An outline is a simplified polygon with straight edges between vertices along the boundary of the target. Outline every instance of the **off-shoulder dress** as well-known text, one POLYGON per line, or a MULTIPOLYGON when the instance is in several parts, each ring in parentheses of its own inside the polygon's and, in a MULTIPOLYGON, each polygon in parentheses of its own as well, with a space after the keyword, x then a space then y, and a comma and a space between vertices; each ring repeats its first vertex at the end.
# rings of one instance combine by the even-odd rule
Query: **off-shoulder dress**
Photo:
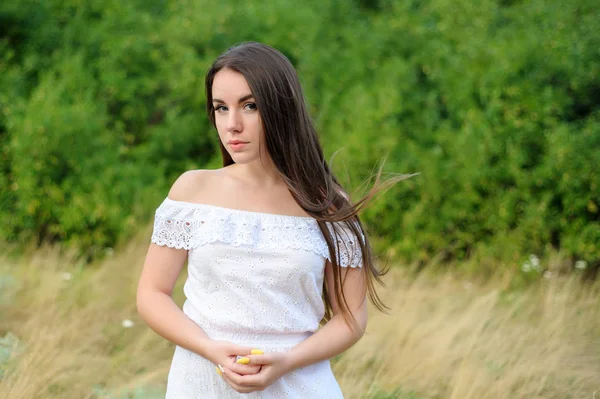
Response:
MULTIPOLYGON (((156 211, 151 241, 158 245, 188 250, 188 276, 184 286, 185 302, 182 310, 212 338, 268 351, 286 351, 311 335, 317 330, 324 314, 322 295, 325 263, 330 256, 327 245, 316 220, 310 217, 293 216, 247 211, 202 204, 178 201, 166 198, 156 211)), ((215 366, 202 357, 177 345, 168 376, 166 399, 222 399, 343 398, 340 388, 331 370, 329 361, 323 361, 294 371, 284 376, 263 391, 246 394, 236 393, 215 371, 215 366)), ((361 252, 353 237, 342 229, 336 241, 336 254, 341 267, 361 267, 361 252)))

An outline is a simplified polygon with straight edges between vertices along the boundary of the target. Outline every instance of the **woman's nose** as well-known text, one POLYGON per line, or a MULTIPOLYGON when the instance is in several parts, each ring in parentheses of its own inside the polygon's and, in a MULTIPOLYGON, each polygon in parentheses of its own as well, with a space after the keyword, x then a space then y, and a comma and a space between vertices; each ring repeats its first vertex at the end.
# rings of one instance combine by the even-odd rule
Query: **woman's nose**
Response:
POLYGON ((230 133, 231 132, 241 131, 241 116, 238 112, 232 111, 231 111, 228 118, 227 125, 227 129, 230 133))

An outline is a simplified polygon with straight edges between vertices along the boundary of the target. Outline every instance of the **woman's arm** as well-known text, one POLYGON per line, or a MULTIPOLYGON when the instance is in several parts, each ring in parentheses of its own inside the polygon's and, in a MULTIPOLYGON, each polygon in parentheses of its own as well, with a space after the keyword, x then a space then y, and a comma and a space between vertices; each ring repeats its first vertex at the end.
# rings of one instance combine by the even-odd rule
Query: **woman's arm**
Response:
MULTIPOLYGON (((177 278, 183 267, 188 251, 164 247, 152 244, 149 248, 137 291, 137 309, 143 320, 155 331, 164 338, 205 358, 216 365, 220 364, 227 367, 233 366, 238 355, 243 356, 251 353, 251 348, 247 348, 224 341, 211 340, 200 327, 182 312, 173 300, 171 294, 177 278)), ((236 370, 243 374, 253 374, 259 371, 260 367, 253 365, 236 365, 236 370)))
POLYGON ((341 268, 344 295, 351 313, 356 321, 356 326, 350 327, 346 321, 337 302, 333 291, 334 283, 334 277, 329 260, 326 265, 325 273, 330 301, 332 305, 333 317, 321 328, 310 337, 293 348, 287 354, 292 369, 300 368, 324 360, 329 359, 345 351, 357 342, 363 336, 367 323, 367 312, 366 289, 364 271, 360 268, 353 268, 349 267, 341 268))
POLYGON ((367 309, 365 277, 361 268, 342 268, 343 291, 349 308, 356 321, 357 326, 353 328, 347 324, 333 293, 334 279, 331 263, 327 261, 325 272, 329 295, 332 304, 333 316, 327 323, 310 337, 300 343, 286 353, 269 353, 262 355, 255 355, 245 356, 249 360, 249 364, 262 365, 262 371, 255 375, 240 375, 228 369, 224 372, 224 377, 230 385, 240 392, 250 392, 264 389, 282 376, 296 369, 329 359, 347 350, 361 338, 365 330, 367 322, 367 309))
MULTIPOLYGON (((147 253, 137 291, 137 308, 141 317, 153 330, 166 339, 203 357, 214 363, 225 366, 234 364, 236 356, 250 354, 250 348, 246 348, 224 341, 217 341, 210 339, 200 327, 186 315, 175 303, 172 298, 172 292, 178 277, 183 269, 188 253, 186 249, 177 249, 151 244, 147 253)), ((199 173, 193 174, 188 172, 182 175, 175 183, 169 193, 170 199, 186 200, 186 194, 189 194, 191 186, 197 186, 199 182, 191 180, 199 173)), ((245 366, 238 369, 242 374, 255 373, 259 370, 259 366, 245 366)))
POLYGON ((201 355, 205 357, 208 338, 201 328, 185 315, 174 302, 172 298, 172 292, 176 281, 185 263, 187 256, 187 250, 169 248, 151 244, 147 253, 137 292, 137 308, 141 317, 153 330, 166 339, 178 345, 201 355))

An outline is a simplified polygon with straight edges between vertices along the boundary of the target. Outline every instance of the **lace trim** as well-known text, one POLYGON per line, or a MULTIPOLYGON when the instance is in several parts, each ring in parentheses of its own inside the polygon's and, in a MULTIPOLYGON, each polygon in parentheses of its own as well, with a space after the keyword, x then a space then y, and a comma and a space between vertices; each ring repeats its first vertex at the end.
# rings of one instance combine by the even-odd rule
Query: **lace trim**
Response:
MULTIPOLYGON (((287 248, 311 251, 331 261, 328 247, 315 219, 308 217, 283 215, 246 211, 201 204, 177 201, 166 198, 156 211, 151 243, 172 248, 189 250, 214 242, 220 242, 236 246, 247 246, 257 249, 275 249, 287 248)), ((362 256, 359 245, 356 245, 354 238, 347 228, 336 228, 339 238, 334 241, 340 266, 347 267, 358 267, 362 265, 362 256)), ((333 233, 333 226, 329 224, 329 229, 333 233)))

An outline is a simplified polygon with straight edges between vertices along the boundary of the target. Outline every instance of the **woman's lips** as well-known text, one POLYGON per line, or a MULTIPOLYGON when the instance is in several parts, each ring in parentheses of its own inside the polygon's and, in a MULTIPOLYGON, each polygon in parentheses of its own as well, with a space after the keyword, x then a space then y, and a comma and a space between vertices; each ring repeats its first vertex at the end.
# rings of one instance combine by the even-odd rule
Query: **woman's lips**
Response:
POLYGON ((238 151, 243 149, 248 143, 249 142, 237 141, 230 141, 229 144, 230 148, 235 151, 238 151))

